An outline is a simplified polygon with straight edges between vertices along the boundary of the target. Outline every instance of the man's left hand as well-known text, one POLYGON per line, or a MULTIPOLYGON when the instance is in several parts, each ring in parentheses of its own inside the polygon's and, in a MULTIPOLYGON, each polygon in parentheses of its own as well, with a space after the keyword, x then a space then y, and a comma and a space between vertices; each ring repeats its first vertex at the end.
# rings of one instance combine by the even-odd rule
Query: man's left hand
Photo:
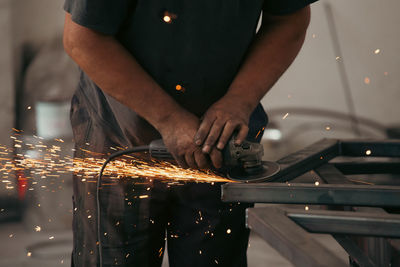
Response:
POLYGON ((235 137, 235 144, 241 144, 246 137, 249 130, 248 126, 249 118, 251 113, 248 108, 241 104, 241 99, 229 98, 225 96, 225 97, 221 99, 212 105, 203 116, 200 126, 195 137, 195 143, 198 145, 203 145, 202 151, 205 153, 209 153, 214 150, 214 147, 219 150, 223 149, 234 133, 238 132, 235 137))

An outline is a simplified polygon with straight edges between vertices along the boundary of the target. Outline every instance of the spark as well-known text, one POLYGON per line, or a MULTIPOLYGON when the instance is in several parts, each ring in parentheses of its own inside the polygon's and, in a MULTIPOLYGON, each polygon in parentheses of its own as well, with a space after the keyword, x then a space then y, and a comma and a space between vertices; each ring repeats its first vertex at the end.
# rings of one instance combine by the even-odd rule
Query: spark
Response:
POLYGON ((167 11, 165 11, 163 15, 163 21, 168 24, 171 24, 173 19, 176 19, 177 17, 177 15, 169 12, 167 11))
MULTIPOLYGON (((5 184, 6 189, 11 190, 15 188, 11 181, 14 176, 14 171, 22 171, 24 175, 23 179, 32 180, 34 175, 43 179, 49 179, 53 181, 60 178, 60 174, 68 173, 72 173, 81 178, 81 182, 93 183, 97 183, 97 177, 107 156, 100 153, 92 152, 88 150, 81 149, 85 156, 81 158, 68 156, 61 156, 62 148, 55 145, 44 145, 40 137, 35 136, 37 143, 29 143, 19 140, 19 135, 11 136, 14 141, 14 145, 19 148, 33 150, 40 152, 38 156, 32 157, 22 153, 14 154, 13 149, 6 146, 0 145, 0 179, 0 183, 5 184)), ((121 157, 109 163, 104 171, 103 175, 112 181, 105 181, 103 185, 117 185, 117 180, 124 179, 144 179, 148 182, 158 179, 171 185, 181 185, 187 182, 211 183, 212 185, 217 182, 231 182, 231 181, 209 170, 184 169, 177 166, 170 162, 163 161, 150 158, 147 153, 143 155, 137 155, 121 157)), ((45 190, 49 190, 47 185, 41 185, 36 189, 45 190)), ((38 181, 30 181, 31 185, 37 185, 38 181)), ((136 196, 139 198, 148 198, 149 195, 136 196)), ((65 142, 61 139, 54 139, 58 142, 65 142)), ((33 191, 34 187, 27 189, 33 191)), ((41 207, 40 202, 36 206, 41 207)), ((61 190, 62 186, 57 188, 61 190)), ((54 189, 50 192, 56 192, 54 189)), ((147 190, 151 189, 149 186, 147 190)))
POLYGON ((353 182, 358 183, 369 185, 376 185, 374 183, 368 182, 365 181, 352 179, 348 178, 348 180, 353 182))
POLYGON ((164 22, 169 23, 171 23, 172 20, 170 16, 166 15, 165 14, 163 18, 164 22))
POLYGON ((227 234, 231 234, 231 229, 227 229, 226 233, 227 231, 227 234))
POLYGON ((49 240, 52 240, 56 237, 52 236, 51 236, 50 235, 49 240))
POLYGON ((289 113, 286 113, 283 117, 282 119, 285 120, 289 115, 289 113))
POLYGON ((368 85, 368 83, 369 85, 371 81, 369 77, 365 77, 364 79, 364 83, 368 85))
POLYGON ((329 126, 327 126, 325 127, 326 131, 330 131, 331 129, 331 127, 329 126))
POLYGON ((40 226, 36 226, 35 229, 36 232, 40 232, 41 231, 41 227, 40 226))
POLYGON ((320 183, 317 181, 315 182, 315 186, 319 186, 320 183))
POLYGON ((30 109, 33 107, 29 106, 27 108, 28 110, 32 110, 30 109))
POLYGON ((340 57, 338 56, 335 58, 338 62, 340 59, 340 57))
POLYGON ((308 211, 309 209, 309 207, 307 206, 305 206, 305 210, 308 211))
POLYGON ((176 85, 175 89, 178 91, 182 91, 184 89, 181 85, 177 84, 179 85, 176 85))
POLYGON ((32 253, 31 252, 27 252, 27 257, 31 257, 32 255, 32 253))
POLYGON ((265 127, 264 127, 260 130, 259 130, 255 138, 256 140, 260 134, 265 130, 265 127))
POLYGON ((365 154, 368 156, 372 154, 372 151, 369 149, 365 151, 365 154))
POLYGON ((376 49, 374 52, 376 54, 378 54, 382 51, 380 49, 376 49))

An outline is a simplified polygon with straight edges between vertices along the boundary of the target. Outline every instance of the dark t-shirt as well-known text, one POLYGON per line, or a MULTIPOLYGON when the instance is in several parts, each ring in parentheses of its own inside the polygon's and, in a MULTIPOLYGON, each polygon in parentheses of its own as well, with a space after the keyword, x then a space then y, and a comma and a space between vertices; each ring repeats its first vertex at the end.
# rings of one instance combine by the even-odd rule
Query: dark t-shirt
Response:
MULTIPOLYGON (((147 0, 66 0, 64 9, 72 15, 72 20, 81 25, 105 34, 114 35, 161 87, 186 109, 200 117, 210 106, 225 94, 236 74, 255 35, 257 24, 261 11, 277 15, 282 15, 293 12, 317 0, 147 0)), ((93 120, 113 130, 115 135, 120 135, 121 139, 128 140, 130 145, 144 144, 159 136, 156 131, 133 111, 101 91, 83 72, 77 94, 81 103, 86 106, 93 120)), ((257 133, 267 124, 267 117, 260 104, 251 116, 249 138, 256 137, 257 133)))

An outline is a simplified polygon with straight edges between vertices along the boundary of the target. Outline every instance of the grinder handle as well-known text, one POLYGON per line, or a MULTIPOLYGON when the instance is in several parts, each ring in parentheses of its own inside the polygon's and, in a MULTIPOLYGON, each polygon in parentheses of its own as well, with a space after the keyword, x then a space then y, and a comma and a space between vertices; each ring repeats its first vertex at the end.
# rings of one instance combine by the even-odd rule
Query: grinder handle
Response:
POLYGON ((151 157, 158 159, 173 159, 173 157, 166 147, 162 139, 159 139, 152 141, 149 146, 149 152, 151 157))

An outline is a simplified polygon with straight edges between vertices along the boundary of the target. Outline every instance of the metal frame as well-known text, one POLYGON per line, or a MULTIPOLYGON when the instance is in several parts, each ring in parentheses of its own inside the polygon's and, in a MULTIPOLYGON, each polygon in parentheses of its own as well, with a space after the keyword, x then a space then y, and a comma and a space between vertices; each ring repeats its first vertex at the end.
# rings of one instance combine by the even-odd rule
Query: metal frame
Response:
POLYGON ((400 186, 372 186, 368 185, 330 184, 320 184, 317 186, 314 184, 292 183, 281 183, 239 184, 231 183, 223 186, 222 197, 222 201, 231 202, 237 201, 241 202, 260 203, 291 204, 301 204, 334 205, 365 206, 386 207, 384 206, 400 207, 400 186))
POLYGON ((400 243, 387 238, 400 238, 400 215, 387 213, 382 207, 400 207, 400 185, 399 181, 394 180, 392 185, 375 185, 355 184, 347 178, 344 174, 400 174, 400 140, 346 140, 324 139, 306 148, 277 161, 281 168, 280 172, 268 179, 271 183, 230 183, 222 186, 222 200, 228 202, 236 202, 296 204, 310 204, 335 206, 335 210, 297 210, 273 207, 248 209, 247 218, 248 227, 259 234, 285 257, 296 266, 345 266, 343 262, 310 238, 308 233, 330 233, 342 247, 347 251, 353 261, 360 266, 389 266, 392 251, 398 254, 400 250, 400 243), (313 184, 295 183, 294 179, 307 172, 313 170, 320 178, 319 183, 313 184), (380 157, 379 161, 364 160, 365 157, 380 157))

